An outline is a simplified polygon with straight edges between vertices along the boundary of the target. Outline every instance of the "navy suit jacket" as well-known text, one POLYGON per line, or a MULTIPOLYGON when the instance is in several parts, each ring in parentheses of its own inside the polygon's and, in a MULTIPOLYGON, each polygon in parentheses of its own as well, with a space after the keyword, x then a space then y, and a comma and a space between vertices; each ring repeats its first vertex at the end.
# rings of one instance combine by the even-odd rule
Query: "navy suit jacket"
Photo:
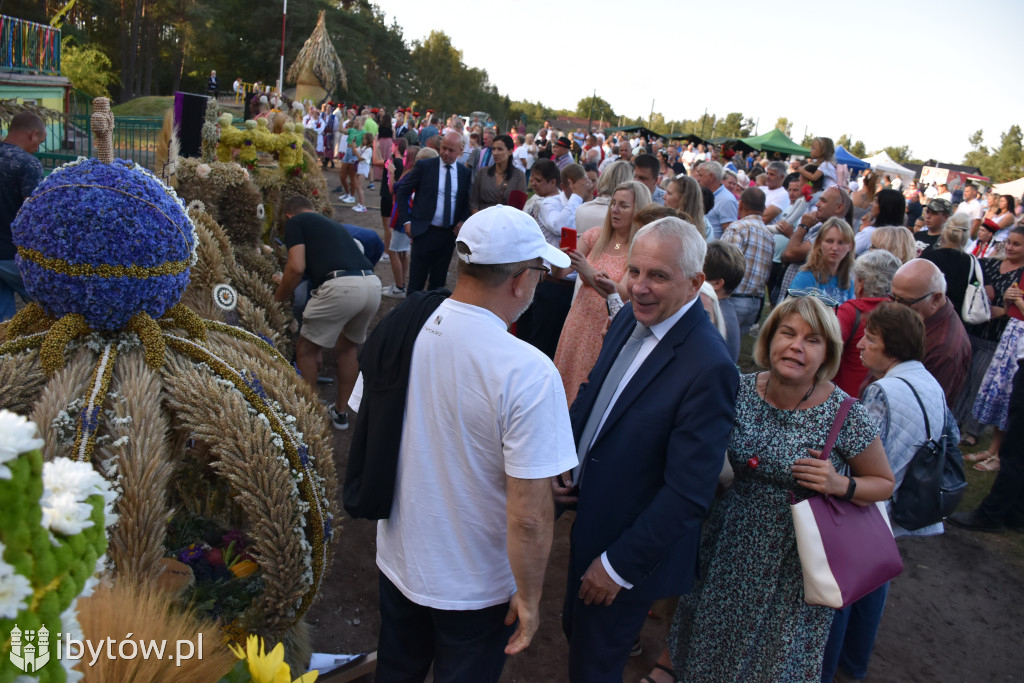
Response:
MULTIPOLYGON (((701 526, 714 496, 732 425, 739 378, 724 341, 697 300, 658 343, 622 391, 588 452, 580 489, 576 520, 572 532, 571 572, 577 581, 596 558, 606 551, 612 568, 634 587, 617 598, 648 601, 689 592, 697 572, 701 526)), ((577 443, 608 371, 633 330, 636 322, 631 305, 624 307, 613 320, 598 359, 569 413, 577 443)))
MULTIPOLYGON (((410 221, 409 236, 414 238, 426 232, 429 228, 436 210, 442 164, 439 158, 434 158, 420 160, 398 186, 395 200, 397 204, 397 220, 400 225, 410 221), (409 206, 409 198, 414 194, 411 210, 409 206)), ((470 185, 472 181, 470 172, 465 165, 456 162, 457 182, 456 200, 453 207, 452 226, 467 219, 470 215, 469 204, 470 185)))

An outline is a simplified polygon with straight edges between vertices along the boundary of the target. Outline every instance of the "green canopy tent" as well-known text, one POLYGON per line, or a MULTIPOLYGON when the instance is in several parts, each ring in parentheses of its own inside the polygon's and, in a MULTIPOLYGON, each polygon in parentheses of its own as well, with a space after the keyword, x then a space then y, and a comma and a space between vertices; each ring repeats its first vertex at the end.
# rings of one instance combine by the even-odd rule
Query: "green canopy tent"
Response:
POLYGON ((780 130, 774 128, 762 135, 745 138, 738 141, 760 151, 776 152, 780 154, 810 156, 810 150, 802 146, 795 143, 780 130))
POLYGON ((665 137, 669 140, 680 140, 695 144, 703 143, 706 141, 694 133, 679 133, 677 134, 671 134, 665 137))
POLYGON ((603 133, 607 136, 620 132, 625 133, 632 133, 637 132, 642 136, 649 138, 656 138, 665 137, 662 135, 642 126, 620 126, 618 127, 605 128, 603 133))

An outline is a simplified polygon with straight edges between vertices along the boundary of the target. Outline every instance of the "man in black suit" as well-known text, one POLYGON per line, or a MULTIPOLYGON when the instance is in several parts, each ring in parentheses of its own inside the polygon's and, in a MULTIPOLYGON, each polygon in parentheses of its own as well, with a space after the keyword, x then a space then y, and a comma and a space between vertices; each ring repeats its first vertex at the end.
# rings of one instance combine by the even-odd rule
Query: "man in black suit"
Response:
POLYGON ((724 341, 706 315, 699 298, 706 241, 693 225, 677 218, 664 218, 640 229, 634 238, 627 263, 627 287, 632 301, 613 318, 600 355, 569 412, 581 462, 570 478, 567 472, 554 481, 555 499, 562 504, 577 503, 577 514, 570 538, 570 564, 563 613, 563 629, 569 640, 569 680, 573 683, 620 683, 632 645, 654 600, 689 592, 696 574, 701 524, 711 504, 731 428, 739 378, 724 341))
POLYGON ((457 162, 463 147, 462 136, 451 131, 442 138, 440 157, 418 161, 399 186, 396 196, 399 220, 412 241, 407 289, 408 295, 421 290, 426 286, 431 290, 444 287, 458 232, 469 213, 470 172, 466 166, 457 162), (412 207, 409 207, 409 198, 414 195, 412 207))

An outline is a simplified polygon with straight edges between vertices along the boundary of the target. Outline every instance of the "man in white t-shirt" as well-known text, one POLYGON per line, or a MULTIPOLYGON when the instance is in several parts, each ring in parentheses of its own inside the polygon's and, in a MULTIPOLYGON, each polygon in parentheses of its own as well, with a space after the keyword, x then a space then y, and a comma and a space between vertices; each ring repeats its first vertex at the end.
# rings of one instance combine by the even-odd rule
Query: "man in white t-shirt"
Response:
POLYGON ((765 176, 766 184, 760 188, 765 196, 765 209, 762 218, 765 225, 772 225, 779 217, 790 205, 790 196, 788 190, 782 186, 786 176, 787 166, 783 161, 773 161, 767 165, 765 176))
MULTIPOLYGON (((393 416, 401 433, 393 502, 389 517, 378 522, 377 563, 380 570, 381 625, 375 681, 422 681, 432 665, 436 681, 498 681, 506 656, 526 649, 538 627, 541 592, 553 534, 554 508, 548 477, 570 469, 578 462, 564 393, 557 369, 545 355, 506 331, 529 305, 550 264, 569 267, 569 256, 548 244, 532 217, 514 208, 499 205, 470 216, 458 233, 459 274, 452 296, 435 308, 416 337, 412 352, 404 414, 393 416)), ((357 387, 350 402, 353 408, 374 398, 357 387)), ((411 297, 401 306, 416 306, 419 300, 411 297)))
POLYGON ((975 238, 982 222, 983 214, 977 187, 972 182, 965 185, 963 192, 963 200, 958 206, 954 215, 959 214, 964 214, 968 216, 971 222, 970 235, 975 238))

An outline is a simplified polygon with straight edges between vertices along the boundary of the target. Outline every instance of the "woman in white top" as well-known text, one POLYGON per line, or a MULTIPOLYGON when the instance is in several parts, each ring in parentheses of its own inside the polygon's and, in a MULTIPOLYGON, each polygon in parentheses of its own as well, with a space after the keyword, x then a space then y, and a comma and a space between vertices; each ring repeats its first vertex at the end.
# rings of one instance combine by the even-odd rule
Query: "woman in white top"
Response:
POLYGON ((537 148, 534 142, 534 138, 533 134, 528 134, 524 136, 520 135, 516 137, 517 146, 512 155, 515 166, 526 174, 527 178, 537 158, 537 148))
POLYGON ((357 161, 355 187, 357 204, 351 208, 356 212, 363 213, 367 210, 364 204, 364 184, 369 176, 370 172, 374 146, 374 136, 370 133, 364 133, 362 144, 356 149, 357 161))
POLYGON ((801 175, 808 183, 815 183, 820 180, 822 181, 820 191, 822 192, 837 184, 836 175, 837 174, 834 143, 829 137, 815 137, 811 145, 811 158, 810 163, 817 166, 816 170, 808 171, 804 166, 798 170, 801 175))

